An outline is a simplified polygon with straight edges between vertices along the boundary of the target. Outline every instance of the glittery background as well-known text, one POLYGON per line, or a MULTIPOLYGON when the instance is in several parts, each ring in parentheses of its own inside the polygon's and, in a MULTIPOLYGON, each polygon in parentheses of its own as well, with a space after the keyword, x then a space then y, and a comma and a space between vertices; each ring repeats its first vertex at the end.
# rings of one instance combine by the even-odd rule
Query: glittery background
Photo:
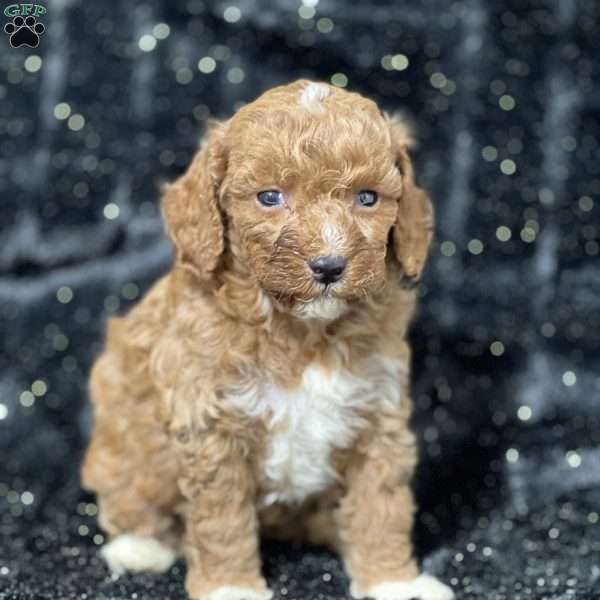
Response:
MULTIPOLYGON (((415 426, 422 440, 423 459, 415 483, 420 506, 415 536, 417 550, 426 567, 456 588, 459 599, 600 599, 600 302, 599 3, 594 0, 414 1, 248 0, 88 1, 49 0, 40 47, 11 49, 6 34, 0 36, 0 599, 184 599, 182 561, 167 574, 111 577, 96 554, 103 537, 95 522, 96 506, 78 487, 78 466, 91 421, 86 395, 86 374, 101 345, 105 318, 128 309, 169 265, 171 255, 157 211, 159 184, 180 174, 189 160, 208 116, 225 116, 270 86, 300 77, 321 79, 368 94, 388 110, 403 109, 417 124, 420 142, 415 156, 421 182, 431 191, 438 213, 437 239, 421 291, 422 310, 413 330, 415 426)), ((347 580, 336 557, 324 551, 266 544, 265 571, 278 599, 346 598, 347 580)))

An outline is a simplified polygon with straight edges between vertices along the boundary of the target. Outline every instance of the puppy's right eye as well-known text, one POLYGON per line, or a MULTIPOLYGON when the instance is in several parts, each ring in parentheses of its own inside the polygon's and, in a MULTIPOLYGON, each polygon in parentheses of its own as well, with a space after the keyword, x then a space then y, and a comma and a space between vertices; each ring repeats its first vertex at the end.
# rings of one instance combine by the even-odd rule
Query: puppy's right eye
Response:
POLYGON ((257 194, 257 199, 262 206, 270 207, 277 206, 283 204, 284 197, 282 192, 277 190, 265 190, 267 191, 262 191, 257 194))

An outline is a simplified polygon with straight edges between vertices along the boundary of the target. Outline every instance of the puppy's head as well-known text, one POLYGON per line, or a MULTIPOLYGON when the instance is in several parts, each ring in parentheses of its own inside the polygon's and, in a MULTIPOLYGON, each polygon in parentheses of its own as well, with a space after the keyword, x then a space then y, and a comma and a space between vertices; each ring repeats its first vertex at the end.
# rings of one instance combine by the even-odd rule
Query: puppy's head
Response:
POLYGON ((325 84, 300 81, 268 91, 225 123, 213 125, 187 173, 168 188, 163 206, 168 230, 175 243, 178 262, 195 272, 199 278, 210 279, 223 264, 241 264, 272 299, 299 317, 338 318, 352 303, 383 289, 388 278, 402 276, 405 283, 419 280, 432 234, 433 209, 425 193, 415 185, 408 149, 410 136, 403 122, 383 116, 374 103, 360 96, 325 84), (234 261, 223 261, 226 245, 234 261))

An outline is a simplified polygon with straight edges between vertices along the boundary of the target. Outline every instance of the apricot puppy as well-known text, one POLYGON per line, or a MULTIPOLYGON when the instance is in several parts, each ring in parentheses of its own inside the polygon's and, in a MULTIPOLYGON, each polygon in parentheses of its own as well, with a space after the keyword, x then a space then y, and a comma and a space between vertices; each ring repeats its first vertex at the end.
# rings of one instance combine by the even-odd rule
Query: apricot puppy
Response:
POLYGON ((415 440, 407 424, 411 410, 407 329, 416 299, 410 284, 420 277, 432 235, 433 211, 427 195, 415 185, 408 151, 410 137, 404 124, 381 113, 371 100, 325 84, 301 81, 272 89, 238 111, 228 122, 213 124, 186 174, 166 189, 162 210, 177 253, 173 267, 129 314, 109 321, 106 348, 91 372, 91 394, 95 409, 95 430, 83 466, 83 484, 98 495, 99 521, 111 538, 101 552, 113 571, 166 570, 181 552, 187 561, 186 589, 192 598, 206 600, 265 600, 273 596, 260 572, 259 534, 326 544, 340 552, 351 579, 351 593, 354 598, 447 600, 454 594, 432 576, 420 574, 409 541, 415 508, 409 485, 416 461, 415 440))

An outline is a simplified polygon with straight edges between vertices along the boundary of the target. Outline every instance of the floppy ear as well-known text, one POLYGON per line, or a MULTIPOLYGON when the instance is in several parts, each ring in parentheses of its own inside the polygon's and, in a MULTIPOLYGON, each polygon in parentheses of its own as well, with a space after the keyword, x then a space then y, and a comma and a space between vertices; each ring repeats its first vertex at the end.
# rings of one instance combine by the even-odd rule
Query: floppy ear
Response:
POLYGON ((412 164, 408 151, 413 142, 410 131, 403 121, 396 117, 391 118, 387 117, 393 149, 396 155, 396 164, 403 177, 403 192, 398 201, 398 216, 392 230, 392 241, 394 254, 403 272, 403 278, 402 283, 407 287, 413 287, 419 280, 426 261, 433 235, 434 223, 434 214, 432 204, 426 192, 415 184, 414 175, 412 164))
POLYGON ((198 152, 193 159, 186 173, 172 184, 166 186, 162 203, 162 210, 167 232, 173 241, 176 252, 176 262, 195 273, 200 279, 209 280, 217 267, 225 246, 223 221, 218 204, 219 189, 226 172, 226 159, 223 141, 225 125, 216 122, 211 124, 198 152))

